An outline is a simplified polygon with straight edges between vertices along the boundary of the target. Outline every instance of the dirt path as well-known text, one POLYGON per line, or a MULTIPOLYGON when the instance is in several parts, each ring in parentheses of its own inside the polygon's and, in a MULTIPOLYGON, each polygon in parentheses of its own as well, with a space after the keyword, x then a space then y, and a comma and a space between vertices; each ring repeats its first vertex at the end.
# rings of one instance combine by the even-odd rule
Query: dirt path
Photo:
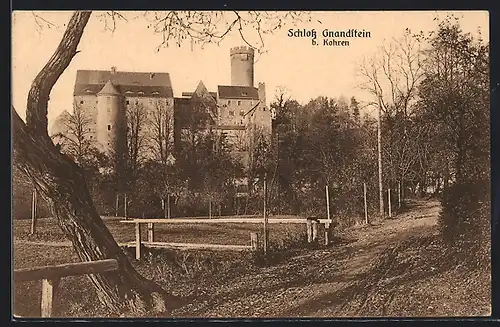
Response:
POLYGON ((229 317, 330 317, 347 295, 348 285, 360 278, 370 265, 382 251, 413 235, 429 235, 438 231, 436 227, 439 208, 439 202, 416 202, 409 212, 399 215, 397 219, 387 220, 376 226, 364 226, 352 229, 345 234, 350 240, 349 244, 338 245, 334 248, 305 251, 281 264, 265 268, 230 281, 214 289, 199 291, 208 295, 171 313, 175 316, 229 317))

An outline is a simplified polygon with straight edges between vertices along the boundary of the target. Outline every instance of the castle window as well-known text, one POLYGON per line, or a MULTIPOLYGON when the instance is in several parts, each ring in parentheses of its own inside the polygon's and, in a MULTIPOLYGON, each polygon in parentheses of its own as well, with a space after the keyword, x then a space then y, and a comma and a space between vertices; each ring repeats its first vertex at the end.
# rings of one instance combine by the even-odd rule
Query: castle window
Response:
POLYGON ((231 100, 228 100, 227 104, 230 105, 231 104, 231 100))
POLYGON ((229 111, 229 116, 234 116, 234 111, 230 110, 232 111, 229 111))
POLYGON ((129 105, 129 100, 126 100, 126 104, 129 105))
POLYGON ((237 101, 239 102, 236 104, 241 105, 241 101, 237 101))
POLYGON ((90 135, 89 138, 92 139, 92 135, 90 135))
POLYGON ((91 130, 91 128, 88 128, 89 133, 91 130))
POLYGON ((81 99, 80 104, 83 104, 85 102, 82 100, 81 99))
MULTIPOLYGON (((108 124, 107 127, 108 131, 112 130, 111 129, 111 125, 108 124)), ((108 143, 108 145, 109 145, 109 144, 108 143)))

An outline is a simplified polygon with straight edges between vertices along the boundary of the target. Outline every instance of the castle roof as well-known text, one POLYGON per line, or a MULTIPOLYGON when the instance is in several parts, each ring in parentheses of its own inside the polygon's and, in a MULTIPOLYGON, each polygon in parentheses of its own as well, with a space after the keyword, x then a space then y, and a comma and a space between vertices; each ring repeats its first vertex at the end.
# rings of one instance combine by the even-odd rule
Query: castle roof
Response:
POLYGON ((254 87, 246 86, 225 86, 219 85, 218 88, 219 99, 251 99, 258 100, 259 98, 258 93, 258 89, 254 87))
POLYGON ((121 94, 110 80, 108 80, 108 81, 105 85, 97 94, 98 95, 121 95, 121 94))
POLYGON ((210 94, 202 81, 200 81, 196 89, 191 97, 191 104, 194 106, 199 106, 204 108, 214 123, 216 121, 217 109, 217 105, 216 101, 211 94, 210 94))
POLYGON ((173 92, 169 73, 139 72, 129 72, 117 71, 115 72, 99 70, 78 70, 74 88, 74 95, 95 95, 103 88, 107 81, 111 80, 113 84, 120 93, 126 96, 135 97, 173 97, 173 92))
MULTIPOLYGON (((195 92, 182 92, 182 97, 186 97, 191 98, 194 93, 195 92)), ((210 95, 216 100, 217 100, 217 92, 209 92, 210 95)))

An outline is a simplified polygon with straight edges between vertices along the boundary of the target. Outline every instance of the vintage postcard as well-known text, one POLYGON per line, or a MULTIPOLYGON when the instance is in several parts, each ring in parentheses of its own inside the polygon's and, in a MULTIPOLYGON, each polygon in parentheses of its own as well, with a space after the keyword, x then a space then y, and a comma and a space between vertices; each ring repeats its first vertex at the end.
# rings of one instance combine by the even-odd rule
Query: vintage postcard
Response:
POLYGON ((490 212, 490 127, 489 16, 487 11, 275 11, 13 11, 12 16, 12 176, 13 318, 76 318, 97 317, 234 318, 451 317, 491 315, 490 212))

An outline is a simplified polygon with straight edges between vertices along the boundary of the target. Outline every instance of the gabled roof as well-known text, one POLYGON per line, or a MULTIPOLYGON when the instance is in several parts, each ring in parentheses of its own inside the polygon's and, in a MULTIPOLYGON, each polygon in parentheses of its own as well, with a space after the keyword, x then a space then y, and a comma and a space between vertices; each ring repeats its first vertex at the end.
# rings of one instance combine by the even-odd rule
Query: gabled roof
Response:
POLYGON ((254 87, 244 86, 225 86, 219 85, 218 90, 219 98, 224 99, 253 99, 258 100, 259 98, 258 93, 258 89, 254 87))
POLYGON ((191 97, 191 104, 194 106, 203 106, 203 109, 205 109, 209 115, 212 121, 215 123, 217 114, 217 102, 209 92, 202 81, 200 81, 196 89, 191 97))
POLYGON ((96 94, 99 95, 121 95, 120 91, 119 91, 111 81, 112 80, 108 80, 104 87, 96 94))
POLYGON ((126 96, 173 97, 173 92, 170 77, 168 73, 140 72, 128 72, 116 71, 116 72, 97 70, 78 70, 74 88, 74 95, 96 95, 110 79, 119 92, 126 96))
POLYGON ((64 110, 54 119, 54 120, 50 127, 49 131, 49 135, 52 136, 59 133, 66 133, 68 128, 67 123, 71 117, 72 116, 68 111, 64 110))

